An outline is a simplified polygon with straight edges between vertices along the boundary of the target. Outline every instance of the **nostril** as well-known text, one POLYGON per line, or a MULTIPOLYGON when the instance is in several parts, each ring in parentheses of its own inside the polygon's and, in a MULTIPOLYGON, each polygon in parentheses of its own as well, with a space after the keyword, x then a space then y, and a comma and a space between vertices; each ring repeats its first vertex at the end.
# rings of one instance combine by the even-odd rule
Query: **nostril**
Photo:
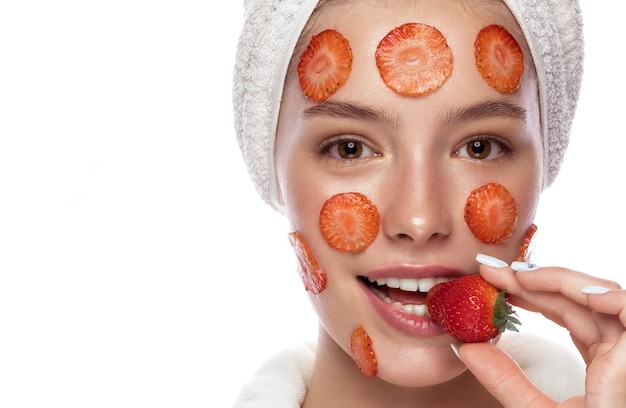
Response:
POLYGON ((428 242, 432 239, 440 239, 444 238, 450 234, 452 230, 452 212, 446 207, 440 205, 441 199, 423 200, 412 199, 407 203, 408 198, 400 197, 392 201, 387 205, 382 207, 381 214, 381 229, 387 237, 398 242, 420 245, 428 242))

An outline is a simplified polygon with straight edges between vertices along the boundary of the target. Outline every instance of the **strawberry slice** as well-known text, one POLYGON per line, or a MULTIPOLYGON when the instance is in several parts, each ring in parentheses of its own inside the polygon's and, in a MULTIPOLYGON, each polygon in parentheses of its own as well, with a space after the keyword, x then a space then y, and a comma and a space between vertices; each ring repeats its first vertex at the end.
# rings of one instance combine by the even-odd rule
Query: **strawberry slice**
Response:
POLYGON ((439 88, 452 73, 453 56, 445 38, 439 30, 429 25, 416 23, 407 23, 390 31, 379 43, 375 54, 377 67, 384 82, 389 88, 402 95, 411 96, 417 96, 426 95, 439 88))
POLYGON ((494 338, 505 330, 518 331, 516 324, 521 324, 519 320, 513 315, 513 311, 507 300, 506 290, 501 290, 485 280, 479 275, 469 275, 451 281, 435 285, 427 294, 427 306, 430 316, 437 322, 452 336, 456 339, 463 342, 484 342, 494 338))
POLYGON ((512 35, 503 27, 499 25, 490 25, 485 27, 479 32, 475 41, 475 57, 476 67, 485 81, 492 87, 498 91, 504 93, 511 93, 519 87, 522 75, 524 71, 524 55, 518 43, 512 35))
POLYGON ((499 244, 505 243, 512 234, 517 224, 518 217, 514 199, 508 190, 502 185, 495 183, 489 183, 472 191, 468 197, 466 202, 464 214, 465 220, 470 229, 477 238, 483 242, 499 244))
POLYGON ((312 37, 308 46, 301 56, 298 67, 299 82, 305 96, 315 102, 321 102, 326 100, 345 84, 352 70, 352 52, 348 40, 344 38, 342 34, 334 30, 325 30, 312 37))
POLYGON ((327 281, 327 277, 325 272, 320 267, 310 248, 303 238, 302 234, 296 231, 289 234, 289 240, 295 251, 299 265, 298 272, 306 290, 314 294, 319 294, 325 289, 327 281))
POLYGON ((380 225, 380 216, 376 207, 365 195, 357 192, 348 192, 334 195, 325 202, 320 212, 319 223, 320 229, 326 241, 332 248, 342 252, 358 253, 366 249, 374 240, 378 233, 380 225))
POLYGON ((349 345, 350 354, 360 370, 366 377, 374 377, 377 373, 377 359, 373 347, 371 339, 362 326, 358 326, 351 335, 349 345))
POLYGON ((532 224, 527 231, 518 250, 518 255, 516 259, 518 261, 524 261, 529 262, 532 250, 531 246, 533 238, 538 228, 535 224, 532 224))

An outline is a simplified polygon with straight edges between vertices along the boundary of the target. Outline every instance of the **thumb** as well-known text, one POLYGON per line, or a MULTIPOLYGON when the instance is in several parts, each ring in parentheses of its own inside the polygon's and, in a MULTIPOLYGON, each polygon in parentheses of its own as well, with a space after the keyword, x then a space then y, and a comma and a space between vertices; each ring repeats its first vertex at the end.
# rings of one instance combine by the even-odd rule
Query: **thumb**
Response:
POLYGON ((511 408, 546 407, 556 407, 558 403, 546 395, 530 381, 516 362, 502 350, 490 343, 468 343, 457 346, 458 356, 477 379, 504 407, 511 408))

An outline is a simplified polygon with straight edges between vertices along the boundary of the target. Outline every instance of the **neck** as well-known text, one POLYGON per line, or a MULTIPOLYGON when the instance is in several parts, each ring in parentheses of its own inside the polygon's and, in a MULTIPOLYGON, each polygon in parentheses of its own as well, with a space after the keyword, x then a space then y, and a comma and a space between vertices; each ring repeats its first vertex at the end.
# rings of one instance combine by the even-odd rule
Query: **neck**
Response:
POLYGON ((469 371, 465 371, 460 375, 445 383, 427 387, 410 388, 389 383, 377 377, 368 378, 361 373, 350 356, 334 342, 324 329, 320 327, 315 363, 309 387, 303 408, 336 408, 349 406, 370 407, 415 407, 419 406, 456 407, 497 407, 501 406, 482 386, 469 371))

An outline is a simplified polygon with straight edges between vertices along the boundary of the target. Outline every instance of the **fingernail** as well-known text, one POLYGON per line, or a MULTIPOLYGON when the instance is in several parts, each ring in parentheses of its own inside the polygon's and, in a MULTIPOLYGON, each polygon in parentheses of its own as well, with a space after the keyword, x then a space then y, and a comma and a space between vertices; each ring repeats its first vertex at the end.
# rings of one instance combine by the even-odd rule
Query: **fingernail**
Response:
POLYGON ((462 361, 459 354, 459 348, 462 343, 452 343, 450 344, 451 348, 458 359, 462 361))
POLYGON ((511 265, 511 269, 512 269, 518 272, 532 271, 541 268, 537 265, 532 263, 526 262, 514 261, 511 265))
POLYGON ((597 294, 601 294, 609 292, 609 289, 603 287, 595 286, 584 286, 580 291, 584 294, 592 295, 597 294))
POLYGON ((505 262, 497 258, 488 255, 482 254, 477 254, 476 259, 477 262, 484 265, 497 268, 504 268, 508 266, 509 265, 505 262))

